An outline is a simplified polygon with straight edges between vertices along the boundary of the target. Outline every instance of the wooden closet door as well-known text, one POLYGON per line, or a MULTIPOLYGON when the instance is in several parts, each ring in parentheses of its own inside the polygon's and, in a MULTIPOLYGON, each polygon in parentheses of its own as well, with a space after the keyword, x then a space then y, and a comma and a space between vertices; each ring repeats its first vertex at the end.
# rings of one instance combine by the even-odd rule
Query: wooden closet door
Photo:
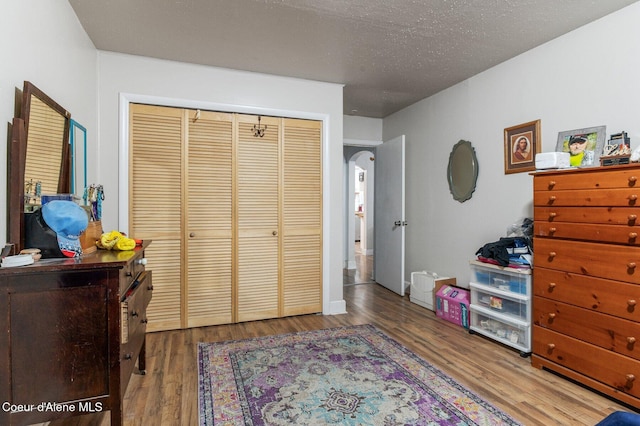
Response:
POLYGON ((282 255, 283 277, 282 316, 296 315, 322 312, 322 188, 321 131, 322 122, 296 119, 283 119, 283 193, 282 216, 283 244, 282 255))
POLYGON ((232 154, 233 139, 232 137, 234 118, 233 114, 187 111, 188 132, 187 187, 186 223, 184 236, 187 247, 187 255, 185 261, 186 279, 187 327, 195 327, 228 323, 232 322, 232 154))
POLYGON ((148 262, 148 268, 154 271, 154 294, 147 311, 148 323, 147 331, 154 331, 181 328, 181 254, 183 250, 181 239, 182 196, 183 122, 183 111, 179 109, 144 105, 130 104, 130 147, 129 170, 130 182, 129 193, 130 219, 129 230, 132 237, 140 239, 150 239, 154 241, 146 251, 148 262))
POLYGON ((263 137, 254 137, 253 126, 258 124, 258 117, 239 115, 237 119, 235 204, 237 211, 237 250, 236 254, 237 264, 236 288, 235 298, 237 309, 236 321, 246 321, 273 318, 279 315, 278 305, 280 296, 279 281, 279 252, 280 230, 279 226, 280 180, 280 119, 262 117, 261 124, 268 126, 263 137))

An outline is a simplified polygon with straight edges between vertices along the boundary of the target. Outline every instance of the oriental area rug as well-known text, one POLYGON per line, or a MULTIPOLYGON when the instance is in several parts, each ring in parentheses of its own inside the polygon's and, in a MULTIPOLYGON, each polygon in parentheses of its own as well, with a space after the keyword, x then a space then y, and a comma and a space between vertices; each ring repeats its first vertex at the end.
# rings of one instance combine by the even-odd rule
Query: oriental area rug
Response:
POLYGON ((276 425, 377 425, 384 426, 407 425, 519 425, 516 421, 410 351, 371 325, 360 325, 216 343, 198 343, 199 380, 199 417, 201 426, 276 425))

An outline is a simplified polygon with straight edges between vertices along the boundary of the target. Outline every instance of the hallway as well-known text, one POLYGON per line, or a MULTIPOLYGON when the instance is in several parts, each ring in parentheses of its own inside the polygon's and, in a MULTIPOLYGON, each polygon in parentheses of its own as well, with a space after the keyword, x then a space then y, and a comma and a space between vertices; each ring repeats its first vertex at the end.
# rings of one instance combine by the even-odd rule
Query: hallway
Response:
POLYGON ((343 285, 350 285, 368 283, 376 282, 372 279, 373 271, 374 255, 363 255, 360 246, 360 242, 355 242, 355 249, 356 269, 351 270, 347 269, 343 269, 343 285))

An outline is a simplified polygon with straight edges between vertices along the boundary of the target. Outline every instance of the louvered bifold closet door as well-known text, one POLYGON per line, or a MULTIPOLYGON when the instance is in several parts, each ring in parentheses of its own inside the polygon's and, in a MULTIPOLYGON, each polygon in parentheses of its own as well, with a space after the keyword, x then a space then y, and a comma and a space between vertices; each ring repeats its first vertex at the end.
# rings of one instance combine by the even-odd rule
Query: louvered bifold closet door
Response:
POLYGON ((321 130, 322 122, 296 119, 283 119, 283 206, 282 210, 283 246, 282 254, 283 276, 283 316, 322 312, 322 175, 321 152, 321 130))
POLYGON ((232 323, 232 139, 234 116, 226 113, 188 111, 188 151, 187 220, 185 241, 188 247, 186 261, 188 265, 186 285, 187 301, 187 327, 193 327, 232 323))
POLYGON ((236 321, 246 321, 278 317, 279 295, 279 247, 280 231, 279 226, 280 134, 280 119, 261 117, 261 125, 267 127, 263 137, 254 137, 253 126, 258 124, 258 117, 239 115, 236 148, 236 186, 235 199, 237 210, 237 275, 236 296, 237 314, 236 321))
POLYGON ((181 245, 182 147, 184 130, 183 125, 183 111, 179 109, 144 105, 130 104, 130 163, 129 177, 130 234, 133 238, 154 240, 146 250, 147 267, 154 272, 153 281, 154 288, 153 296, 147 311, 147 331, 154 331, 181 328, 181 254, 184 250, 181 245))

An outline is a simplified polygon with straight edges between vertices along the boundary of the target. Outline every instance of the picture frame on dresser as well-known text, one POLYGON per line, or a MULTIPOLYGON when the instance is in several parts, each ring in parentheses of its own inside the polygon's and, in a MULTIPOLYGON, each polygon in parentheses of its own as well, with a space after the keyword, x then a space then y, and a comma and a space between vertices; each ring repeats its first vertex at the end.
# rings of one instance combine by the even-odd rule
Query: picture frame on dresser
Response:
POLYGON ((541 120, 537 120, 521 124, 504 129, 504 154, 505 174, 524 172, 535 170, 535 155, 541 151, 540 130, 541 120))
POLYGON ((606 136, 606 126, 592 127, 559 132, 556 148, 556 152, 568 152, 570 155, 570 165, 573 167, 592 167, 600 165, 600 157, 603 153, 606 136))

